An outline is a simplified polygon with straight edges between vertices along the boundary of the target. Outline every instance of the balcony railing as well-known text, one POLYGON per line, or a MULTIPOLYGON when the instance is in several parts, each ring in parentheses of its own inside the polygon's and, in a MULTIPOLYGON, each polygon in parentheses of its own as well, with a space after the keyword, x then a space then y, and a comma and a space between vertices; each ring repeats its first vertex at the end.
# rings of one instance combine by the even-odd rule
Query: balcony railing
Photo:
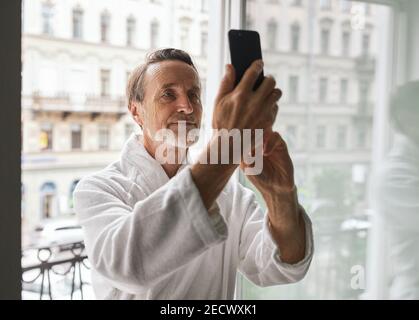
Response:
POLYGON ((83 288, 90 284, 82 278, 83 276, 90 268, 87 263, 87 256, 85 252, 84 244, 81 240, 80 242, 64 243, 58 244, 56 243, 42 246, 28 247, 22 250, 22 284, 23 292, 31 292, 38 296, 41 301, 46 294, 50 300, 56 298, 52 289, 56 282, 51 280, 52 276, 61 278, 68 281, 66 288, 64 288, 69 290, 60 295, 60 300, 63 296, 67 296, 73 299, 75 291, 80 291, 80 298, 84 300, 84 293, 83 288))
POLYGON ((71 94, 66 92, 58 93, 54 95, 50 95, 42 94, 38 92, 35 92, 31 95, 24 95, 22 104, 24 109, 33 111, 34 112, 58 112, 66 114, 77 113, 104 113, 122 115, 127 112, 125 97, 119 96, 109 96, 105 95, 103 96, 80 94, 71 94))

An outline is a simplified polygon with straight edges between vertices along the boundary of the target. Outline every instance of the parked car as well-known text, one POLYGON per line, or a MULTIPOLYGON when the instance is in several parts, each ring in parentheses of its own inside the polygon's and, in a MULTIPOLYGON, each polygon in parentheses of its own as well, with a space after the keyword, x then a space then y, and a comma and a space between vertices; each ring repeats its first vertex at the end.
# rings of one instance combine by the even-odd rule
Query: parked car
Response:
POLYGON ((48 245, 65 244, 70 243, 79 242, 83 241, 83 233, 81 227, 74 218, 67 218, 65 219, 58 219, 50 220, 37 227, 36 230, 38 234, 37 238, 37 242, 41 245, 48 245))

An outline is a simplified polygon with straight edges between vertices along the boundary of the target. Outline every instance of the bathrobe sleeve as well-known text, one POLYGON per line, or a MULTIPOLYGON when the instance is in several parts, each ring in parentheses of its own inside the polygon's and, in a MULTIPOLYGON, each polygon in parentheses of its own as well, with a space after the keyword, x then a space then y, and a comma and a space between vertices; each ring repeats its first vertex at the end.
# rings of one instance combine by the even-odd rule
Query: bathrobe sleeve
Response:
POLYGON ((239 254, 239 270, 250 280, 255 284, 263 287, 296 282, 302 279, 307 272, 312 259, 314 248, 311 222, 302 206, 298 207, 304 219, 306 233, 305 238, 306 242, 304 259, 294 264, 289 264, 281 261, 279 249, 269 230, 268 221, 268 216, 256 201, 255 194, 246 188, 242 188, 242 199, 240 202, 244 207, 245 217, 242 230, 240 237, 239 254))
POLYGON ((201 199, 199 192, 192 179, 189 166, 183 170, 164 185, 155 191, 143 200, 137 202, 133 207, 128 205, 123 197, 124 190, 113 179, 97 176, 90 176, 80 181, 74 193, 75 210, 84 231, 86 248, 90 262, 95 270, 104 277, 115 287, 121 290, 133 293, 139 292, 154 284, 186 264, 209 248, 224 241, 227 237, 227 226, 224 219, 216 209, 214 215, 209 215, 201 199))

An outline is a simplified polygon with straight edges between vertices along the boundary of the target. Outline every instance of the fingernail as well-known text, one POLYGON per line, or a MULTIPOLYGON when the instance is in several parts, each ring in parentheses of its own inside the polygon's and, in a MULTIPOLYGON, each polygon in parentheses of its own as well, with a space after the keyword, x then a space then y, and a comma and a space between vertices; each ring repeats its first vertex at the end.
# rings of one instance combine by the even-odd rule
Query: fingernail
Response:
POLYGON ((258 68, 261 72, 262 70, 264 65, 263 60, 258 60, 257 65, 258 68))

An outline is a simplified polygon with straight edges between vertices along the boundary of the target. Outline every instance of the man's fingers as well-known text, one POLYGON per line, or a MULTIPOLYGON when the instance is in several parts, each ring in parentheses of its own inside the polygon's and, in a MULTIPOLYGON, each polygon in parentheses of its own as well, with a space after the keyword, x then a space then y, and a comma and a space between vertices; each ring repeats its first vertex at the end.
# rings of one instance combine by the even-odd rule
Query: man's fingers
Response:
POLYGON ((260 58, 259 60, 255 60, 245 72, 241 80, 237 86, 237 89, 245 92, 253 90, 253 88, 259 76, 263 69, 263 62, 260 58))
POLYGON ((277 102, 280 98, 282 94, 281 90, 277 88, 272 91, 272 92, 265 102, 262 105, 261 111, 262 111, 261 115, 260 115, 256 125, 258 128, 262 128, 266 129, 268 127, 273 125, 275 121, 278 111, 278 106, 277 102))
POLYGON ((275 79, 271 76, 266 76, 268 77, 265 77, 262 83, 255 93, 255 98, 259 100, 263 100, 270 96, 272 92, 275 87, 276 83, 275 79))
POLYGON ((276 88, 275 88, 268 97, 266 101, 266 106, 269 106, 267 112, 268 110, 269 115, 273 117, 275 119, 276 116, 278 111, 278 107, 277 103, 281 97, 282 96, 282 92, 280 89, 276 88))
POLYGON ((226 67, 226 71, 224 76, 221 82, 217 96, 216 100, 216 104, 220 101, 222 97, 223 97, 232 91, 233 91, 235 82, 235 72, 234 68, 231 64, 227 64, 226 67))

